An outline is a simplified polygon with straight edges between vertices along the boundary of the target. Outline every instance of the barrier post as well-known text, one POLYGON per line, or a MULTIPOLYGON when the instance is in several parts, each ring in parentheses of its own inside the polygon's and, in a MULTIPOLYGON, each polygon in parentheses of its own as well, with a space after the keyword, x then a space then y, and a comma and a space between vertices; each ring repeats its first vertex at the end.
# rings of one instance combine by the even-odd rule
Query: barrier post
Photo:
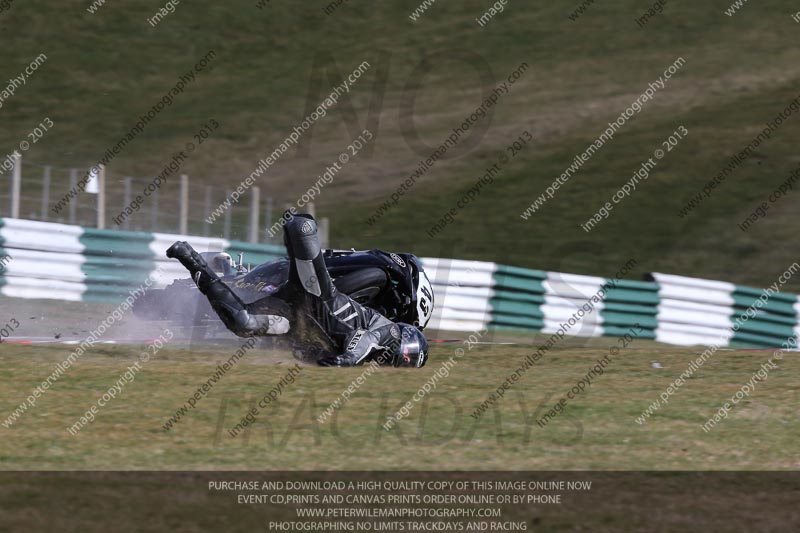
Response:
POLYGON ((273 199, 270 195, 270 197, 266 198, 266 205, 265 216, 266 228, 271 228, 273 223, 273 199))
MULTIPOLYGON (((69 223, 74 225, 76 222, 76 214, 78 198, 77 196, 73 201, 69 202, 69 223)), ((70 172, 70 190, 74 190, 77 186, 77 169, 71 167, 70 172)))
POLYGON ((325 248, 329 248, 329 235, 330 225, 328 217, 324 217, 318 221, 320 245, 323 249, 325 248))
POLYGON ((105 229, 105 206, 106 202, 105 191, 106 165, 100 164, 97 178, 98 182, 97 203, 97 229, 105 229))
MULTIPOLYGON (((131 205, 132 199, 132 177, 124 177, 124 192, 123 209, 131 205)), ((123 224, 123 229, 129 229, 130 223, 130 217, 125 217, 123 224)))
POLYGON ((150 225, 151 227, 151 231, 158 231, 159 205, 159 190, 160 189, 156 188, 151 197, 152 199, 150 204, 151 206, 150 213, 151 221, 150 225))
POLYGON ((188 235, 188 224, 189 202, 189 180, 188 175, 182 174, 180 177, 180 211, 179 234, 184 235, 188 235))
POLYGON ((258 243, 259 238, 259 222, 260 192, 260 188, 257 186, 253 186, 251 190, 251 201, 249 217, 249 224, 248 241, 251 243, 258 243))
MULTIPOLYGON (((212 186, 206 186, 205 192, 204 209, 203 213, 206 215, 210 215, 211 211, 211 204, 212 186)), ((209 234, 210 227, 210 223, 204 217, 203 222, 203 235, 207 237, 209 234)))
MULTIPOLYGON (((230 239, 231 219, 231 213, 233 206, 225 210, 224 224, 223 233, 223 239, 230 239)), ((232 193, 231 189, 226 189, 225 192, 226 197, 230 197, 232 193)))
POLYGON ((47 220, 48 207, 49 203, 49 199, 51 176, 51 168, 49 165, 44 167, 43 176, 42 194, 41 215, 41 219, 45 221, 47 220))
POLYGON ((21 155, 15 151, 13 155, 14 163, 12 177, 11 200, 11 218, 19 218, 20 204, 21 174, 21 155))

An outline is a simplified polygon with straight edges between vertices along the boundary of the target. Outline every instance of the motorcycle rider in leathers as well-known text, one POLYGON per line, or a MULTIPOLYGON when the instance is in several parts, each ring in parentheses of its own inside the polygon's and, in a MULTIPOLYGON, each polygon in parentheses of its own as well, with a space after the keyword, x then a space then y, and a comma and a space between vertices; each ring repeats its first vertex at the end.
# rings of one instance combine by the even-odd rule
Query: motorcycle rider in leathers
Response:
POLYGON ((275 296, 270 296, 247 305, 219 278, 202 257, 186 242, 176 242, 166 252, 167 257, 178 259, 191 274, 194 281, 227 328, 241 337, 281 334, 308 322, 322 330, 328 342, 318 342, 306 345, 306 349, 315 352, 315 360, 322 366, 354 366, 372 360, 397 367, 423 367, 428 357, 428 344, 422 332, 412 325, 392 322, 374 310, 363 306, 337 290, 327 270, 317 232, 317 223, 310 215, 298 214, 288 219, 284 227, 284 240, 290 263, 288 295, 294 310, 293 323, 285 318, 270 313, 269 308, 275 309, 275 296))

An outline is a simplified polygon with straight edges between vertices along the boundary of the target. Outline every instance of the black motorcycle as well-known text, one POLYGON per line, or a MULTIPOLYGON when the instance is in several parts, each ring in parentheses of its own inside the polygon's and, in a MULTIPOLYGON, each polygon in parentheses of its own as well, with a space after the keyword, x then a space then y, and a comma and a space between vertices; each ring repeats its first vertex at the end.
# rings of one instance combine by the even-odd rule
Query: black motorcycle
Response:
MULTIPOLYGON (((325 263, 337 289, 363 305, 379 312, 391 320, 408 323, 424 329, 431 318, 434 302, 433 288, 419 260, 415 255, 390 253, 375 249, 367 251, 324 250, 325 263)), ((192 279, 178 279, 163 289, 152 289, 134 302, 133 311, 137 317, 147 320, 169 320, 177 327, 191 328, 207 336, 211 330, 224 328, 205 297, 201 294, 192 279)), ((282 297, 288 289, 289 262, 287 258, 274 259, 250 269, 244 267, 241 254, 237 264, 228 253, 205 252, 201 254, 220 277, 247 304, 271 296, 278 302, 286 300, 282 297)))

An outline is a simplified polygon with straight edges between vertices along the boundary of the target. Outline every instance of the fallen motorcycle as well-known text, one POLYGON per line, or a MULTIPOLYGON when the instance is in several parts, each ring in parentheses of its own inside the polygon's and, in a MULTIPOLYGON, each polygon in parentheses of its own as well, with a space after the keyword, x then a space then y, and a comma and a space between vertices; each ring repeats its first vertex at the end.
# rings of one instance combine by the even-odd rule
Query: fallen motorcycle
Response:
MULTIPOLYGON (((424 329, 431 317, 433 309, 433 289, 419 259, 411 254, 398 254, 375 249, 370 251, 324 250, 325 263, 337 289, 363 305, 372 308, 391 320, 408 323, 424 329)), ((140 319, 169 321, 174 327, 191 329, 195 337, 198 333, 203 337, 223 331, 227 331, 207 301, 190 278, 176 280, 163 289, 152 289, 134 302, 133 312, 140 319)), ((274 296, 278 301, 288 282, 289 264, 288 258, 278 258, 249 269, 244 266, 242 254, 235 262, 228 253, 203 252, 203 257, 226 284, 247 304, 262 299, 266 296, 274 296)))

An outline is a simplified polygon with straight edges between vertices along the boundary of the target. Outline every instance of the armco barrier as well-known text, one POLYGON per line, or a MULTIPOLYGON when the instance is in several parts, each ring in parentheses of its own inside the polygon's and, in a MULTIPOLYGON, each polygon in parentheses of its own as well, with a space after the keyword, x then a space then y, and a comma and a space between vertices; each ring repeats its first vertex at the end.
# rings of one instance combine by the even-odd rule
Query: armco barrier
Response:
MULTIPOLYGON (((470 331, 487 328, 556 333, 585 337, 622 335, 637 323, 644 329, 640 336, 675 345, 697 345, 777 347, 800 336, 800 297, 781 293, 772 294, 759 310, 734 327, 737 319, 764 294, 762 290, 738 286, 729 283, 655 273, 646 281, 618 280, 505 266, 496 263, 450 259, 423 258, 423 264, 434 286, 436 303, 430 330, 470 331)), ((246 261, 253 265, 285 254, 283 247, 235 242, 222 239, 152 233, 101 230, 27 220, 0 218, 0 257, 11 256, 0 272, 0 294, 12 297, 117 303, 149 276, 154 276, 159 287, 186 276, 186 272, 177 262, 166 258, 163 251, 176 240, 187 240, 199 251, 225 251, 234 256, 244 251, 246 261)))

